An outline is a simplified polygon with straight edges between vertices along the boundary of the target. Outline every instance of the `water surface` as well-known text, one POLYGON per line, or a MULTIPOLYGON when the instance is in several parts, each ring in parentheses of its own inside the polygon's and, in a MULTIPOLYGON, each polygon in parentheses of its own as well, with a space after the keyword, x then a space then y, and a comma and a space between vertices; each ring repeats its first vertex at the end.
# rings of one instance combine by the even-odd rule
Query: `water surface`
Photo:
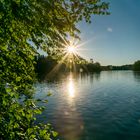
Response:
POLYGON ((48 104, 38 104, 41 105, 45 105, 46 108, 42 115, 38 116, 38 121, 45 123, 50 122, 53 126, 59 133, 61 139, 66 140, 140 140, 140 73, 135 73, 131 71, 106 71, 96 74, 75 74, 71 73, 62 75, 51 80, 47 82, 37 83, 35 86, 37 90, 36 93, 36 98, 45 99, 49 100, 48 104), (47 96, 46 96, 48 92, 52 92, 52 96, 48 98, 47 96))

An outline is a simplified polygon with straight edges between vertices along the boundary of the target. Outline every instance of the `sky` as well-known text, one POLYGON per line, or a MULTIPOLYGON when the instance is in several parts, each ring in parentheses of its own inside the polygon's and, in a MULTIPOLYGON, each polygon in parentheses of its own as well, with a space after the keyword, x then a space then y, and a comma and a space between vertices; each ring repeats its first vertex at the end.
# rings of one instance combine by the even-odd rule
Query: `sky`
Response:
POLYGON ((78 27, 81 31, 80 38, 81 36, 81 41, 78 43, 83 43, 85 44, 81 46, 81 51, 79 51, 79 54, 83 57, 89 60, 91 58, 95 61, 97 61, 101 63, 101 65, 116 65, 133 64, 136 60, 140 60, 140 9, 139 11, 140 4, 140 0, 104 0, 110 3, 109 13, 110 11, 111 15, 107 16, 99 15, 97 16, 93 15, 91 19, 92 23, 90 24, 84 22, 78 23, 78 27))

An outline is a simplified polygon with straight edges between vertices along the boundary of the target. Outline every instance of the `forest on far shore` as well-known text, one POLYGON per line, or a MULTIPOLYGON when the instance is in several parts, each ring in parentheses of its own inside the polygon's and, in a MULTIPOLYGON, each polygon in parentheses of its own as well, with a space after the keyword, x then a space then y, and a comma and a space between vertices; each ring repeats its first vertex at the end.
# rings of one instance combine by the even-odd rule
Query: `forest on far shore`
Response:
POLYGON ((37 62, 35 66, 36 72, 37 72, 39 77, 43 78, 44 77, 48 74, 51 73, 55 74, 63 72, 70 72, 68 71, 75 72, 86 72, 84 73, 93 72, 107 71, 112 70, 129 70, 140 71, 140 61, 137 61, 133 64, 128 64, 120 66, 106 65, 108 66, 100 66, 102 65, 98 62, 93 62, 92 58, 89 62, 81 57, 79 57, 78 61, 74 59, 73 60, 69 59, 63 62, 52 57, 53 56, 47 56, 41 55, 35 58, 36 62, 37 62))

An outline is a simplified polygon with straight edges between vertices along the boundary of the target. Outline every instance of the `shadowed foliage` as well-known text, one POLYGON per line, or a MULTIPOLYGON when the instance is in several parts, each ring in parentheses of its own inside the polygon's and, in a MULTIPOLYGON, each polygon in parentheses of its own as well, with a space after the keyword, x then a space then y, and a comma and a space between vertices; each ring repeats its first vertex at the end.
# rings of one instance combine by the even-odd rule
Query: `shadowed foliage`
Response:
POLYGON ((78 55, 72 59, 66 58, 68 59, 63 60, 62 62, 57 59, 54 59, 58 57, 53 58, 55 57, 48 56, 46 57, 41 55, 41 56, 36 57, 36 62, 37 62, 35 66, 35 69, 39 79, 42 80, 40 79, 44 80, 43 79, 55 76, 59 73, 76 72, 81 72, 85 73, 94 72, 100 72, 101 70, 101 68, 100 63, 96 62, 97 63, 91 63, 79 56, 78 55), (71 62, 68 61, 72 60, 71 61, 71 62))

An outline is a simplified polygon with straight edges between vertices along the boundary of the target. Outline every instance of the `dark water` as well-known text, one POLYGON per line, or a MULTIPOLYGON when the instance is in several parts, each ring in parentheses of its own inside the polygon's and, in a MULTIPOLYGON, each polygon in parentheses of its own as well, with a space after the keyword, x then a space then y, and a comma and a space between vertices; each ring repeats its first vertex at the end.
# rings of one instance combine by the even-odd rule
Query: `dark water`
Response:
POLYGON ((35 85, 37 89, 36 98, 46 99, 50 100, 46 106, 46 109, 42 115, 38 117, 38 121, 46 123, 50 121, 53 126, 59 133, 61 138, 65 140, 140 140, 140 73, 135 73, 131 71, 110 71, 108 72, 102 72, 99 74, 88 74, 90 75, 82 74, 74 74, 70 73, 59 77, 55 80, 49 81, 51 82, 38 83, 35 85), (50 98, 46 97, 48 90, 53 94, 50 98))

